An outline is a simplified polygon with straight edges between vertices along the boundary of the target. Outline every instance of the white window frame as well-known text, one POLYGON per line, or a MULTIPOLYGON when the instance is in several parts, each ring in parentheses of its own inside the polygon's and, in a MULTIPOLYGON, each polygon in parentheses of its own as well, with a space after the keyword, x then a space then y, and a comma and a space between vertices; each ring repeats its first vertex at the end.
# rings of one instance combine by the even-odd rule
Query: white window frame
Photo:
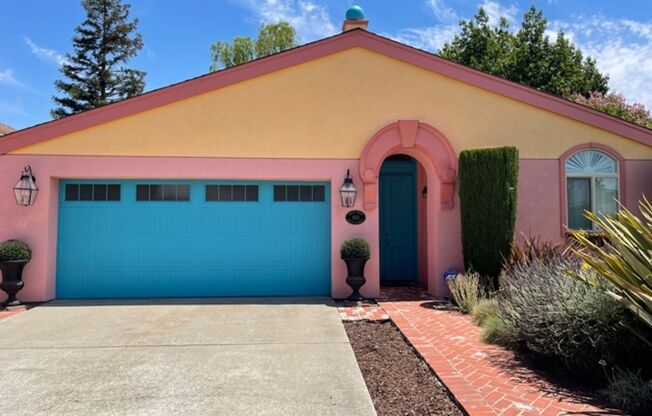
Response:
MULTIPOLYGON (((596 205, 595 197, 596 197, 595 187, 596 178, 615 178, 617 186, 616 191, 616 199, 620 200, 621 188, 620 179, 620 166, 618 159, 604 150, 588 149, 582 149, 568 156, 564 161, 565 180, 566 204, 566 220, 568 229, 573 230, 568 223, 570 219, 568 193, 568 179, 573 178, 590 179, 590 185, 591 197, 590 206, 590 211, 593 212, 596 205), (568 172, 566 165, 569 159, 580 153, 587 152, 589 151, 598 152, 603 154, 613 160, 615 165, 615 172, 606 173, 598 172, 588 173, 590 172, 568 172)), ((592 221, 591 231, 597 230, 597 228, 592 221)))

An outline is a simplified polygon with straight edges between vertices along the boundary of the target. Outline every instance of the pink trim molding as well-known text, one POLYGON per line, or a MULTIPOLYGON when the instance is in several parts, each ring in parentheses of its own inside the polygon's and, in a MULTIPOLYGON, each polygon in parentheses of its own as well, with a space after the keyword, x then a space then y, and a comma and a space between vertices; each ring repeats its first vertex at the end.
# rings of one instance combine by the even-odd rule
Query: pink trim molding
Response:
POLYGON ((391 40, 361 29, 353 29, 341 34, 234 67, 181 82, 128 99, 61 119, 45 123, 11 133, 0 139, 0 154, 47 140, 194 96, 352 48, 361 47, 448 77, 531 105, 599 128, 620 135, 652 147, 652 130, 634 124, 558 97, 463 66, 437 56, 391 40))
POLYGON ((619 152, 613 148, 603 144, 593 142, 589 142, 574 146, 562 154, 559 158, 560 198, 561 236, 566 236, 567 232, 567 202, 566 173, 565 164, 567 159, 576 153, 588 149, 599 150, 609 155, 618 161, 619 182, 618 193, 618 198, 621 203, 626 204, 625 160, 619 152))
POLYGON ((416 153, 415 157, 423 164, 431 163, 440 182, 440 201, 443 209, 453 209, 454 186, 457 175, 457 158, 452 146, 444 134, 432 126, 417 120, 400 120, 383 128, 374 135, 366 145, 362 152, 359 165, 360 173, 364 185, 363 196, 365 210, 374 210, 377 206, 377 184, 381 166, 386 157, 393 154, 409 154, 416 153))

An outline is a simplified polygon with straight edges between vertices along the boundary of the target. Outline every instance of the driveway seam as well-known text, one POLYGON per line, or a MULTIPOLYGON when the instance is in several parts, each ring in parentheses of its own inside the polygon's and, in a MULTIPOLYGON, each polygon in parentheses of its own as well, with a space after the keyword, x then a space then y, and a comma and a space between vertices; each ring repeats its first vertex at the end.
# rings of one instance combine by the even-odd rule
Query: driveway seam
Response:
POLYGON ((74 350, 105 349, 119 349, 142 348, 163 348, 186 347, 217 347, 240 346, 255 346, 278 345, 337 345, 349 345, 349 341, 339 341, 335 342, 271 342, 249 343, 221 343, 199 344, 154 344, 132 345, 106 346, 60 346, 38 347, 0 347, 1 351, 26 350, 55 350, 59 349, 74 350))

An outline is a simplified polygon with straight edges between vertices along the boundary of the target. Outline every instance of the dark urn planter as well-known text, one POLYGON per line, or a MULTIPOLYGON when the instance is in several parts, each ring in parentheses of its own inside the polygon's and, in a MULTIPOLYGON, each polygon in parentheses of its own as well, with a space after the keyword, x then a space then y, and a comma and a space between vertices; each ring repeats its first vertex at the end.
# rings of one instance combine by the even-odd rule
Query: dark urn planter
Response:
POLYGON ((353 292, 347 299, 351 301, 358 301, 363 299, 359 291, 360 289, 366 282, 364 275, 364 269, 368 258, 344 258, 347 268, 347 272, 346 283, 352 288, 353 292))
POLYGON ((5 306, 16 306, 21 304, 16 298, 16 294, 23 288, 24 284, 22 280, 22 274, 24 266, 27 264, 27 261, 6 261, 4 262, 0 262, 0 270, 2 274, 2 280, 0 283, 0 290, 4 291, 8 296, 7 300, 2 304, 5 306))

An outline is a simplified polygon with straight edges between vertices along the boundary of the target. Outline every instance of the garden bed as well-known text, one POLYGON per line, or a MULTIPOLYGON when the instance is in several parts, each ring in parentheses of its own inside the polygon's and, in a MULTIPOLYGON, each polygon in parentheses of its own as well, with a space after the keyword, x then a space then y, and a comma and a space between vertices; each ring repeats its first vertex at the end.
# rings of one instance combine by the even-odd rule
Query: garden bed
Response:
POLYGON ((446 388, 441 385, 430 369, 416 353, 391 322, 375 322, 362 321, 358 322, 345 322, 344 325, 374 405, 379 416, 390 415, 451 415, 460 416, 464 414, 454 401, 446 388))

